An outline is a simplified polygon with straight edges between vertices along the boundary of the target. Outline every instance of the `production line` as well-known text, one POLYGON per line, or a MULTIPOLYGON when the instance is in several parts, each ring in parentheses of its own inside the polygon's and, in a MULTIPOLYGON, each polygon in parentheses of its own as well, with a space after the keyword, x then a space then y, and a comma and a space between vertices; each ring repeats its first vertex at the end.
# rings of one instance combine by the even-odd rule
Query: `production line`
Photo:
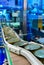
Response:
POLYGON ((44 65, 44 0, 0 0, 0 65, 44 65))
MULTIPOLYGON (((25 49, 28 50, 27 52, 30 51, 34 55, 34 57, 36 57, 37 58, 37 61, 36 61, 38 65, 39 65, 39 62, 37 62, 39 58, 40 63, 42 63, 42 64, 40 64, 41 65, 44 64, 44 54, 43 51, 44 51, 44 45, 39 44, 34 42, 27 42, 27 41, 24 41, 22 40, 17 36, 17 34, 15 33, 15 31, 13 31, 10 27, 8 27, 6 29, 3 27, 3 30, 5 35, 5 39, 6 39, 6 41, 8 42, 7 44, 8 44, 10 51, 14 52, 14 53, 19 54, 18 50, 16 50, 18 46, 18 48, 21 47, 21 50, 20 52, 22 56, 23 53, 21 53, 21 52, 23 52, 23 49, 25 50, 25 49), (10 33, 9 36, 8 33, 10 33), (9 43, 11 46, 9 46, 9 43), (16 46, 16 49, 14 48, 16 46), (12 38, 12 36, 14 37, 12 38), (11 37, 10 39, 9 37, 11 37), (16 38, 18 38, 17 40, 16 38), (12 35, 11 32, 12 32, 12 35), (14 33, 14 36, 13 36, 14 33), (14 46, 12 47, 12 46, 14 46), (22 49, 22 48, 24 48, 22 49), (13 50, 13 49, 15 49, 13 50), (7 32, 8 31, 8 32, 7 32), (8 38, 8 39, 7 39, 8 38), (15 40, 14 40, 15 39, 15 40), (16 50, 16 51, 15 51, 16 50), (41 54, 40 53, 41 53, 41 54)), ((34 58, 33 61, 32 60, 30 61, 30 53, 29 53, 29 59, 27 58, 31 64, 32 64, 31 62, 35 61, 34 58)), ((26 52, 24 51, 24 53, 26 52)), ((24 54, 24 56, 26 55, 24 54)), ((33 56, 32 57, 33 58, 33 56)), ((6 27, 6 26, 5 26, 6 27)))

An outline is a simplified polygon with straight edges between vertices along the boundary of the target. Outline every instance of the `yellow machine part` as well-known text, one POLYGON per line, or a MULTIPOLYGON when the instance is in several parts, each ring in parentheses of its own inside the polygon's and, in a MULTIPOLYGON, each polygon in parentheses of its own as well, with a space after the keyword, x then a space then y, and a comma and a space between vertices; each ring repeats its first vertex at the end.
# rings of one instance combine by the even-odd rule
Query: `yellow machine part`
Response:
POLYGON ((39 19, 38 20, 38 28, 42 29, 42 18, 41 18, 39 19))

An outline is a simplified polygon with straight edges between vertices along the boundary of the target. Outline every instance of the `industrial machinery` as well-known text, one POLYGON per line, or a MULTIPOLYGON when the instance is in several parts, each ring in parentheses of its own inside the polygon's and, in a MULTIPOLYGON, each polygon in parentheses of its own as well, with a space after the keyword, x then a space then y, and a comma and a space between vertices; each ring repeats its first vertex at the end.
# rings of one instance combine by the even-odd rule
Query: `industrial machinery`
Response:
POLYGON ((22 40, 17 34, 15 31, 13 31, 13 29, 10 28, 11 28, 6 26, 6 29, 5 29, 5 26, 3 27, 3 32, 5 33, 3 34, 4 39, 9 49, 11 52, 16 53, 16 54, 23 55, 24 57, 26 57, 29 62, 31 63, 31 65, 34 65, 37 64, 37 65, 43 65, 44 64, 44 45, 41 44, 38 44, 39 43, 33 42, 31 41, 31 42, 29 42, 22 40), (9 36, 8 36, 9 33, 9 36), (12 31, 10 32, 10 31, 12 31), (13 32, 11 33, 11 32, 13 32), (8 32, 7 31, 8 31, 8 32), (7 33, 6 33, 7 32, 7 33), (13 36, 14 35, 14 36, 13 36))
MULTIPOLYGON (((44 1, 42 0, 28 0, 27 9, 27 14, 28 12, 27 17, 27 30, 29 34, 30 30, 31 28, 31 31, 32 35, 31 35, 33 39, 33 35, 34 37, 39 36, 44 37, 44 33, 43 30, 44 32, 44 2, 43 4, 44 1), (43 35, 41 34, 43 33, 43 35), (29 30, 28 31, 28 29, 29 29, 29 30)), ((30 36, 30 38, 31 38, 31 37, 30 36)))
POLYGON ((6 65, 5 63, 7 63, 7 65, 11 65, 13 65, 10 57, 9 52, 10 51, 19 55, 23 55, 31 64, 32 65, 44 65, 44 42, 44 38, 42 38, 43 41, 40 41, 42 39, 40 37, 44 37, 44 0, 10 0, 12 1, 8 0, 3 0, 3 2, 2 4, 2 0, 0 0, 0 24, 1 22, 0 27, 0 64, 2 65, 6 65), (24 36, 24 39, 27 41, 22 40, 18 35, 17 33, 19 33, 19 29, 23 38, 24 36))

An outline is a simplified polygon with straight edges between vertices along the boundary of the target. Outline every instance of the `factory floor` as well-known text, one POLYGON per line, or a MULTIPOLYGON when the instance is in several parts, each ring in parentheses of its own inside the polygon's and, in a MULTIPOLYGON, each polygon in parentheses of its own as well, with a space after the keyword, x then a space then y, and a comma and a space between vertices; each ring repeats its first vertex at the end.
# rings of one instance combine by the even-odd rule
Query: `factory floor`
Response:
POLYGON ((17 55, 11 52, 10 51, 10 55, 12 59, 13 65, 31 65, 27 60, 27 59, 22 56, 17 55))

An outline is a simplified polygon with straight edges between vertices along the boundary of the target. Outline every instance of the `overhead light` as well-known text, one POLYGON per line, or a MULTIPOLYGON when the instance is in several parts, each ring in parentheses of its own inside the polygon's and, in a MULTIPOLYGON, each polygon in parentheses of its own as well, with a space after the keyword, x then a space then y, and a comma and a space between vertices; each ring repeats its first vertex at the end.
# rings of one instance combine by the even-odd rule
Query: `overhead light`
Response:
POLYGON ((3 5, 0 5, 0 7, 3 7, 3 5))
POLYGON ((44 14, 44 13, 42 14, 43 16, 44 14))

